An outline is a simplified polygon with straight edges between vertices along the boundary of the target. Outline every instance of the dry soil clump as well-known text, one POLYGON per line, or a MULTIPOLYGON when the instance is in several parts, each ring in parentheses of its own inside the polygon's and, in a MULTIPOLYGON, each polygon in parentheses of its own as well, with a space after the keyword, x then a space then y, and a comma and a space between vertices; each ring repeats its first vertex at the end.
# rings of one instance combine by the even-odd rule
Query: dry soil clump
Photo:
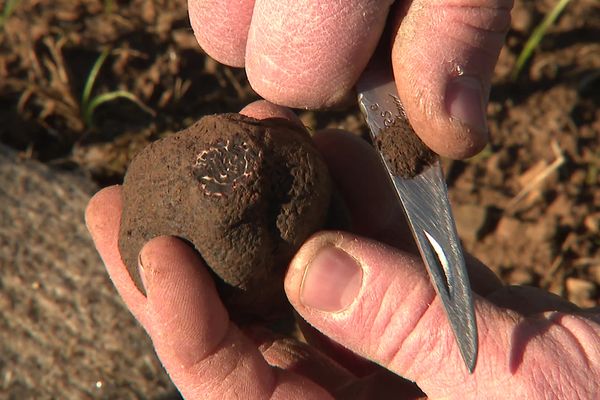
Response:
POLYGON ((424 144, 414 131, 405 117, 400 116, 396 118, 392 124, 381 131, 376 140, 376 144, 382 152, 394 175, 404 178, 412 178, 421 172, 428 166, 435 162, 437 155, 424 144))
POLYGON ((292 256, 302 243, 325 223, 331 195, 331 183, 326 166, 307 133, 299 127, 278 119, 260 121, 237 114, 223 114, 205 117, 189 128, 150 144, 135 157, 128 169, 123 186, 123 209, 119 245, 122 256, 137 286, 143 290, 138 271, 138 254, 145 242, 156 236, 171 235, 185 239, 192 244, 215 274, 221 296, 233 317, 238 320, 272 316, 284 308, 283 273, 292 256))

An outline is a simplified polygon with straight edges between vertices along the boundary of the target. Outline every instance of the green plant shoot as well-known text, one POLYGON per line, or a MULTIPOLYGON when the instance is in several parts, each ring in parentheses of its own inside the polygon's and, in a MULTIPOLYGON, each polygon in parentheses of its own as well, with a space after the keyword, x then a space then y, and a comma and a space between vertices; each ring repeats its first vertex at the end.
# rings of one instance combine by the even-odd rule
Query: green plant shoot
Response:
POLYGON ((132 93, 123 90, 119 90, 101 94, 91 98, 92 91, 96 81, 99 72, 110 52, 110 48, 105 48, 92 67, 86 80, 82 94, 81 103, 81 114, 86 126, 91 127, 93 124, 93 118, 94 112, 98 106, 110 101, 121 98, 127 99, 135 103, 145 111, 152 115, 155 114, 153 110, 148 107, 132 93))
POLYGON ((0 29, 2 29, 3 28, 5 23, 12 14, 20 0, 7 0, 5 4, 1 14, 0 15, 0 29))
POLYGON ((527 62, 535 49, 536 49, 543 38, 548 28, 553 25, 559 16, 571 0, 560 0, 554 7, 549 14, 547 14, 543 20, 535 29, 527 41, 518 58, 512 71, 511 78, 516 81, 523 67, 527 62))

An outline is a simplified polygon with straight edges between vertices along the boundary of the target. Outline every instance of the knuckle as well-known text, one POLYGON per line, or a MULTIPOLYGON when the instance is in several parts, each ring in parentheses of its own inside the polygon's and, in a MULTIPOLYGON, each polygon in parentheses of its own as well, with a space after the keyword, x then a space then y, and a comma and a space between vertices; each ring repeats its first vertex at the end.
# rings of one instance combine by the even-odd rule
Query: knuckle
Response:
POLYGON ((366 347, 363 351, 373 357, 375 361, 395 372, 401 374, 411 369, 417 355, 419 356, 419 362, 432 353, 439 355, 451 351, 451 345, 439 329, 435 329, 435 324, 442 316, 441 307, 432 288, 424 280, 412 286, 408 292, 405 278, 398 277, 388 282, 375 282, 370 284, 374 289, 372 293, 380 293, 366 297, 367 301, 363 301, 360 307, 358 319, 365 325, 369 327, 363 334, 367 337, 361 338, 366 347))

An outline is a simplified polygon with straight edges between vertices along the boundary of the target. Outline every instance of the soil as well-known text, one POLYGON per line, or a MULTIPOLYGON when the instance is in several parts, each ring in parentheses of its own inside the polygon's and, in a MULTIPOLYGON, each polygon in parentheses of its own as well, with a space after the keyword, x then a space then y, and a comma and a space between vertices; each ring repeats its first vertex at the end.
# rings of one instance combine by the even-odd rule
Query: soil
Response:
POLYGON ((191 243, 217 276, 221 296, 235 322, 254 322, 258 318, 271 321, 288 309, 283 286, 283 275, 287 265, 302 243, 325 224, 331 196, 331 182, 327 168, 306 131, 284 120, 274 119, 260 121, 237 114, 219 114, 205 117, 187 129, 152 143, 136 156, 128 168, 123 185, 123 211, 119 245, 124 260, 138 287, 144 291, 138 272, 138 255, 143 245, 152 238, 163 235, 177 236, 191 243))
POLYGON ((405 178, 412 178, 421 172, 430 165, 437 159, 437 155, 425 145, 421 139, 416 134, 406 118, 400 116, 395 119, 393 123, 381 130, 376 139, 376 145, 381 150, 386 162, 391 169, 392 174, 405 178))
MULTIPOLYGON (((571 1, 561 16, 549 30, 516 81, 511 78, 512 68, 528 37, 557 2, 553 0, 516 0, 511 28, 495 72, 488 111, 491 143, 480 155, 465 161, 443 160, 459 232, 467 250, 490 266, 505 282, 539 286, 566 297, 583 307, 599 306, 600 262, 600 72, 600 4, 594 0, 571 1)), ((256 98, 242 70, 223 67, 204 55, 195 41, 188 22, 185 0, 122 0, 113 2, 94 0, 21 0, 0 31, 0 141, 19 152, 21 158, 37 159, 54 169, 73 169, 84 172, 101 186, 121 182, 132 156, 151 141, 187 127, 204 115, 237 111, 256 98), (123 99, 105 103, 96 110, 91 127, 83 121, 80 104, 81 94, 92 65, 107 46, 111 50, 92 91, 92 96, 119 89, 129 91, 154 112, 154 116, 133 103, 123 99)), ((300 111, 300 119, 313 130, 332 126, 364 135, 367 130, 357 107, 325 112, 300 111)), ((54 368, 42 363, 38 368, 54 368)), ((56 335, 49 326, 48 335, 56 335)))
POLYGON ((99 190, 94 183, 78 174, 56 170, 33 160, 21 160, 14 151, 0 144, 0 306, 0 398, 9 400, 32 399, 136 399, 167 400, 176 391, 154 352, 151 341, 142 327, 134 320, 112 285, 83 221, 85 208, 92 193, 99 190))

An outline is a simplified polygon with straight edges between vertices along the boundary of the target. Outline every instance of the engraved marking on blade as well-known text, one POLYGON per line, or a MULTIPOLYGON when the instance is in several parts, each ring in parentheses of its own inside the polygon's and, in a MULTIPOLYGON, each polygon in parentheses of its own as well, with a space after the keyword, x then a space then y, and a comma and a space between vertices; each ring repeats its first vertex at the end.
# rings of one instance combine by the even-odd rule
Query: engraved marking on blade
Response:
POLYGON ((401 117, 406 118, 407 118, 404 108, 404 107, 400 99, 397 95, 390 93, 388 93, 388 95, 392 100, 395 105, 398 112, 401 117))
POLYGON ((374 103, 369 106, 369 107, 371 111, 378 112, 379 116, 383 119, 383 123, 385 127, 389 127, 390 126, 394 123, 395 119, 395 118, 392 112, 387 110, 379 111, 380 107, 378 103, 374 103))

